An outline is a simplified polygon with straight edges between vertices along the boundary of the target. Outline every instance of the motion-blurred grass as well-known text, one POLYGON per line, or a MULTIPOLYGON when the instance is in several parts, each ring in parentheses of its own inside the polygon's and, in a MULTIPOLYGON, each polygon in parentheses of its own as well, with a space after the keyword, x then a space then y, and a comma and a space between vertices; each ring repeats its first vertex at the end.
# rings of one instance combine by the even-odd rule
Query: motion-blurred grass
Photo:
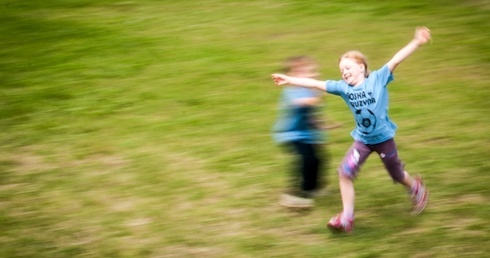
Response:
POLYGON ((490 144, 488 107, 490 95, 489 20, 490 4, 486 1, 319 1, 228 1, 208 0, 196 1, 34 0, 18 1, 0 0, 0 212, 0 257, 484 257, 489 251, 489 172, 488 157, 490 144), (324 79, 338 79, 337 57, 347 50, 357 49, 367 54, 372 68, 378 68, 410 40, 415 27, 421 25, 431 27, 434 43, 424 46, 397 69, 395 82, 391 83, 391 115, 400 128, 396 139, 403 159, 411 173, 422 173, 431 191, 431 201, 423 216, 408 216, 408 199, 400 186, 393 185, 376 156, 369 158, 357 183, 356 232, 349 236, 333 236, 323 228, 327 219, 341 210, 335 168, 352 141, 349 134, 354 122, 340 98, 328 96, 325 112, 328 121, 343 123, 343 127, 330 131, 330 159, 329 176, 331 195, 317 200, 317 208, 305 214, 281 209, 275 201, 286 183, 290 160, 272 141, 269 132, 275 118, 279 89, 273 86, 269 75, 279 69, 282 60, 290 55, 307 54, 320 59, 324 79))

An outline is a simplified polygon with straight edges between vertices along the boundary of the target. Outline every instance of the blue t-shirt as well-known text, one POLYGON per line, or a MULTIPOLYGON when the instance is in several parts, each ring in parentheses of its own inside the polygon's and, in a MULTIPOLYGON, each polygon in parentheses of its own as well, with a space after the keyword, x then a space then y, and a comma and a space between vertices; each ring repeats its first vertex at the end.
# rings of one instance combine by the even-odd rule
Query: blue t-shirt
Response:
POLYGON ((282 143, 294 141, 298 141, 310 144, 317 144, 322 142, 324 136, 322 130, 319 128, 317 116, 318 108, 314 106, 299 106, 294 104, 295 99, 318 97, 318 93, 310 88, 294 87, 285 87, 283 90, 279 105, 280 111, 278 119, 273 128, 273 136, 277 143, 282 143))
POLYGON ((355 86, 349 86, 344 80, 334 81, 330 80, 326 81, 327 88, 327 92, 342 97, 349 107, 354 116, 356 123, 356 128, 350 133, 355 140, 361 141, 366 144, 378 144, 394 137, 397 126, 389 119, 388 114, 389 98, 387 88, 388 83, 392 81, 394 77, 386 64, 381 69, 371 72, 369 76, 361 85, 355 86))

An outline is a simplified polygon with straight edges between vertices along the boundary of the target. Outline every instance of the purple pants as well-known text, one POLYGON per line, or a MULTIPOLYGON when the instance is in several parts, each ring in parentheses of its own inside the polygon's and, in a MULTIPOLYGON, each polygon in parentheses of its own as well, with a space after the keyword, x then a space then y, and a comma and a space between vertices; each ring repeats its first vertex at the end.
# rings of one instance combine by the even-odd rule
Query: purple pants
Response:
POLYGON ((372 152, 377 152, 390 175, 395 182, 401 182, 404 178, 404 165, 398 156, 395 140, 391 139, 378 144, 370 145, 365 144, 359 141, 355 141, 350 148, 344 157, 343 160, 338 169, 338 174, 347 176, 352 179, 356 178, 360 169, 360 168, 372 152))

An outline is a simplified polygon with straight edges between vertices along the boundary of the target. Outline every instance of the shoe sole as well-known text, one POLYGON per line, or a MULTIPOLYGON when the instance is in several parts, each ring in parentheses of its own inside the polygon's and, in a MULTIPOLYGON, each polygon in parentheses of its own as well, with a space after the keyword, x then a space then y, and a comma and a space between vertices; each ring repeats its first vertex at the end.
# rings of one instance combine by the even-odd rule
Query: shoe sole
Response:
POLYGON ((346 230, 335 227, 329 224, 327 224, 327 227, 332 233, 337 234, 343 233, 350 234, 354 231, 353 230, 349 231, 346 231, 346 230))
POLYGON ((312 193, 309 195, 313 198, 323 197, 329 195, 329 190, 323 189, 320 190, 312 193))
POLYGON ((291 208, 301 208, 305 209, 308 208, 312 208, 314 207, 313 203, 312 205, 297 205, 285 203, 281 203, 281 201, 279 204, 284 207, 291 208))
POLYGON ((279 202, 280 205, 285 207, 292 208, 298 208, 302 209, 311 208, 314 206, 314 201, 312 200, 307 199, 294 196, 286 194, 283 194, 280 199, 279 202))

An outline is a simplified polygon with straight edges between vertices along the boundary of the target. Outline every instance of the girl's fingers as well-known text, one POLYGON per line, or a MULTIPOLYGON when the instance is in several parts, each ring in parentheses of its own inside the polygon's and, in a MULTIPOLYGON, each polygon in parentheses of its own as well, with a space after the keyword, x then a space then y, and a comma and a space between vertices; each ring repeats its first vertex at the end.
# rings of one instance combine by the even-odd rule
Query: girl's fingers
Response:
POLYGON ((425 43, 432 40, 430 32, 430 31, 431 30, 424 26, 419 26, 421 27, 417 27, 416 30, 415 37, 418 38, 424 42, 422 43, 425 43))
POLYGON ((275 84, 277 85, 281 85, 282 81, 283 83, 283 77, 282 79, 279 75, 273 74, 272 76, 271 74, 272 80, 273 78, 275 84))

